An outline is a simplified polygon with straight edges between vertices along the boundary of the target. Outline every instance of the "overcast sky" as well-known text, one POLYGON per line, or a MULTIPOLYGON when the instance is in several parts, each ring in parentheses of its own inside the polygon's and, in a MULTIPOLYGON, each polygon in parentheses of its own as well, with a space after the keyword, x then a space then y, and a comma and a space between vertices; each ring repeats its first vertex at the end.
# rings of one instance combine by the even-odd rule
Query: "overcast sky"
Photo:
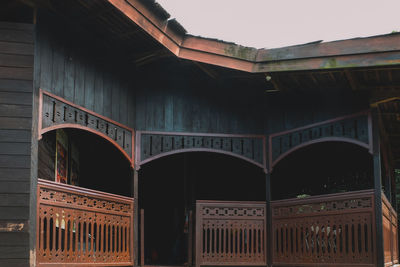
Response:
POLYGON ((171 14, 171 18, 176 18, 190 34, 219 39, 257 48, 272 48, 306 43, 320 40, 329 41, 391 33, 393 31, 400 31, 400 0, 270 0, 156 0, 171 14))

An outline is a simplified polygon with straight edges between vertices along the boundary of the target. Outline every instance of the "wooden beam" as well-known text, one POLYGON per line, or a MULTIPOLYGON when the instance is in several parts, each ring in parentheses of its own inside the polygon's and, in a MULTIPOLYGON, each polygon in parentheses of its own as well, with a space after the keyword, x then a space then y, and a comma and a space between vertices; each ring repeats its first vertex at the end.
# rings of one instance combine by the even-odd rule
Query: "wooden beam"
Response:
POLYGON ((210 77, 214 79, 217 79, 219 75, 218 74, 217 72, 213 70, 209 67, 206 65, 202 63, 196 62, 194 62, 195 65, 206 74, 210 77))
POLYGON ((393 97, 384 99, 381 100, 370 104, 371 107, 376 107, 381 104, 393 101, 400 100, 400 97, 393 97))
POLYGON ((133 250, 134 262, 135 266, 139 266, 139 215, 139 207, 138 203, 139 197, 139 188, 138 190, 139 185, 138 178, 139 180, 138 173, 138 172, 135 168, 133 171, 133 187, 134 207, 134 230, 133 228, 134 234, 134 252, 133 250))
POLYGON ((344 73, 349 83, 352 90, 354 91, 358 90, 357 82, 356 81, 353 75, 350 71, 351 70, 346 69, 345 68, 344 73))

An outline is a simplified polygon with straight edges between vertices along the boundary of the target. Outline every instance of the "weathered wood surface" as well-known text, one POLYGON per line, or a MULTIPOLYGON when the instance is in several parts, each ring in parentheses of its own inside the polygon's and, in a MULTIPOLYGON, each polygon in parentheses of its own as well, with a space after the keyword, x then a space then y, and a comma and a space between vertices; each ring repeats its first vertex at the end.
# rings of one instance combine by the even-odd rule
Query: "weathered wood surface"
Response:
POLYGON ((28 228, 30 197, 31 138, 32 116, 32 95, 33 75, 34 33, 32 25, 0 22, 0 266, 29 266, 29 237, 28 228))
POLYGON ((36 86, 44 90, 66 99, 67 100, 126 125, 133 126, 134 122, 134 116, 128 116, 128 111, 135 112, 133 110, 135 98, 134 94, 135 86, 130 83, 127 74, 126 67, 120 61, 112 59, 112 55, 108 56, 103 54, 103 51, 94 47, 90 37, 81 37, 77 38, 77 29, 72 29, 55 18, 42 15, 38 22, 37 28, 38 34, 37 38, 38 48, 38 68, 41 68, 37 73, 36 82, 36 86), (58 32, 60 27, 66 29, 62 33, 58 32))
POLYGON ((38 87, 132 128, 140 130, 229 133, 261 133, 263 129, 263 92, 258 90, 244 92, 242 87, 231 81, 219 82, 198 75, 198 68, 186 62, 176 61, 161 62, 148 68, 136 69, 125 65, 124 60, 116 59, 93 47, 91 40, 82 37, 76 38, 76 29, 70 31, 67 25, 61 24, 54 18, 42 17, 38 23, 38 63, 40 70, 36 78, 38 87), (61 26, 66 29, 61 35, 58 30, 61 26))

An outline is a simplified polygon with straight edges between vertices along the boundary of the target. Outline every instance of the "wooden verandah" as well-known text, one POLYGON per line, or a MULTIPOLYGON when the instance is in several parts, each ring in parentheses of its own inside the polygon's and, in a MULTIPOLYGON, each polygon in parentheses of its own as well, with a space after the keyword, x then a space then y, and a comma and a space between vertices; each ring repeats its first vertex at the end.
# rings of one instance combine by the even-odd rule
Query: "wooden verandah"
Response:
POLYGON ((363 112, 319 123, 269 136, 269 154, 266 148, 266 137, 261 135, 233 135, 137 131, 134 143, 133 130, 49 93, 41 92, 39 134, 63 127, 74 127, 96 133, 116 146, 134 167, 134 198, 130 198, 53 182, 39 180, 37 196, 37 262, 39 266, 61 265, 82 266, 129 266, 138 261, 139 229, 137 205, 138 185, 138 171, 141 165, 162 157, 183 152, 212 152, 224 154, 250 162, 266 173, 267 187, 266 202, 200 201, 196 202, 194 225, 191 232, 193 245, 189 254, 194 256, 187 264, 199 266, 207 265, 302 266, 346 266, 350 264, 357 266, 379 266, 379 250, 383 251, 385 265, 389 266, 398 263, 397 230, 397 214, 380 189, 380 176, 375 177, 375 189, 309 197, 304 199, 292 199, 271 201, 268 166, 273 167, 277 162, 296 149, 311 144, 328 141, 343 141, 353 143, 374 152, 376 144, 372 142, 372 120, 369 112, 363 112), (78 114, 75 119, 68 114, 78 114), (132 143, 136 145, 134 154, 132 143))
MULTIPOLYGON (((346 266, 350 264, 356 266, 377 266, 377 231, 374 195, 373 189, 353 192, 310 197, 305 199, 294 199, 274 201, 270 202, 271 218, 267 218, 267 204, 260 202, 197 201, 194 237, 194 266, 234 265, 239 266, 266 266, 269 260, 273 266, 346 266), (266 227, 271 220, 271 230, 266 227)), ((37 258, 38 266, 66 265, 71 266, 130 266, 134 264, 133 257, 134 246, 133 199, 87 189, 40 180, 38 186, 37 258)), ((387 198, 382 198, 383 243, 386 267, 398 263, 398 246, 397 215, 387 198)))

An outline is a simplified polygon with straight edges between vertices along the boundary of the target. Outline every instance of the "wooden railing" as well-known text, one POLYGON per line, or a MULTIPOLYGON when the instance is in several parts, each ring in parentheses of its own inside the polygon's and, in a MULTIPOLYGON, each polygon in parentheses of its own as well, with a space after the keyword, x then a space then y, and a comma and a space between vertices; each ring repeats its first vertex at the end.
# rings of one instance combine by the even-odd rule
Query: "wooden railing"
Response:
POLYGON ((252 265, 266 265, 266 202, 239 202, 217 201, 197 201, 196 206, 196 266, 207 265, 243 265, 247 266, 252 265))
POLYGON ((87 189, 48 181, 39 179, 37 190, 37 266, 48 266, 52 265, 63 266, 124 266, 133 265, 133 206, 134 200, 130 198, 87 189))
POLYGON ((383 230, 384 252, 384 258, 385 266, 391 266, 399 263, 398 256, 398 232, 397 225, 398 227, 397 214, 393 208, 390 203, 382 192, 382 208, 383 230))
POLYGON ((302 199, 294 199, 275 201, 271 202, 272 216, 272 243, 273 265, 318 266, 373 266, 376 262, 376 237, 374 205, 374 195, 372 190, 361 191, 319 196, 302 199))

